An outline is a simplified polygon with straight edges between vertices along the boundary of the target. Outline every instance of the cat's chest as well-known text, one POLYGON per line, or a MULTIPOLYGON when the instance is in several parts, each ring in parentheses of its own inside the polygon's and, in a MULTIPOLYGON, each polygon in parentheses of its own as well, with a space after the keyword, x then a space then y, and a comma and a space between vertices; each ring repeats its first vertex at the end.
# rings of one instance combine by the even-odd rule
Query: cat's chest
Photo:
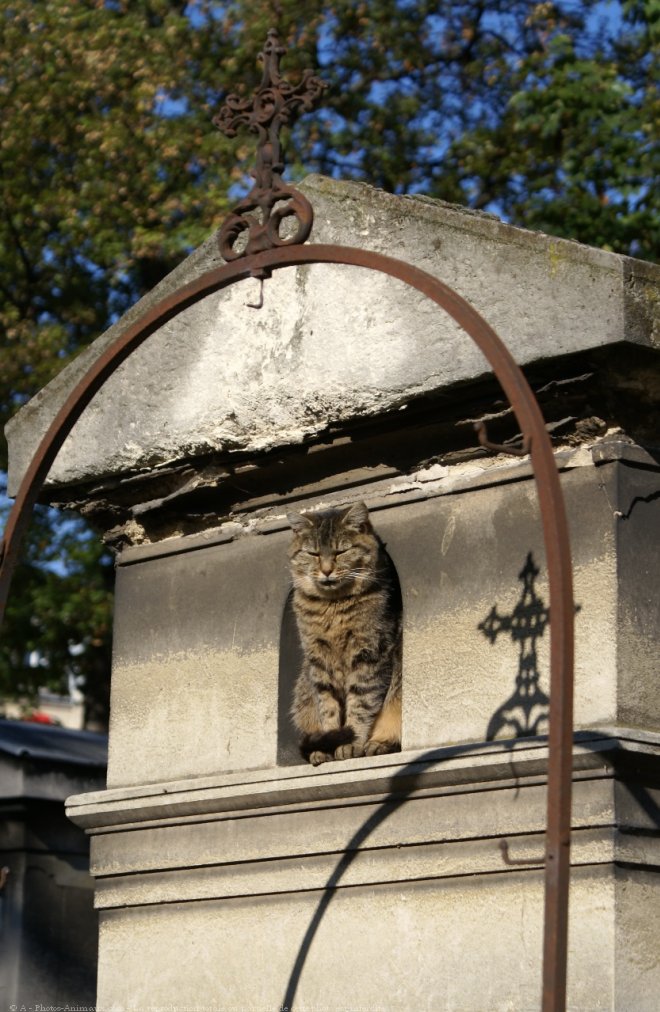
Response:
POLYGON ((378 637, 378 624, 377 617, 374 613, 373 602, 367 602, 357 598, 322 603, 319 607, 298 615, 299 626, 303 639, 307 645, 336 662, 342 661, 361 649, 373 639, 378 637))

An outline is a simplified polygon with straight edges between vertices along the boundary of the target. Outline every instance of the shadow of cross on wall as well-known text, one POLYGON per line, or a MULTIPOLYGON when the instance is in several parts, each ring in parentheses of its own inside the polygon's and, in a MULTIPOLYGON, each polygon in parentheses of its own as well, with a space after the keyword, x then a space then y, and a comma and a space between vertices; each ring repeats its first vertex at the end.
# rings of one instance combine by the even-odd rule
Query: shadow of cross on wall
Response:
POLYGON ((494 646, 497 636, 507 634, 518 646, 518 668, 515 680, 515 691, 493 714, 488 724, 486 739, 533 736, 547 732, 549 697, 540 687, 540 673, 538 667, 537 644, 544 634, 549 623, 550 613, 543 600, 536 592, 535 581, 540 571, 534 562, 533 553, 529 552, 524 566, 518 575, 523 585, 520 597, 510 614, 500 614, 495 604, 487 617, 477 626, 494 646))

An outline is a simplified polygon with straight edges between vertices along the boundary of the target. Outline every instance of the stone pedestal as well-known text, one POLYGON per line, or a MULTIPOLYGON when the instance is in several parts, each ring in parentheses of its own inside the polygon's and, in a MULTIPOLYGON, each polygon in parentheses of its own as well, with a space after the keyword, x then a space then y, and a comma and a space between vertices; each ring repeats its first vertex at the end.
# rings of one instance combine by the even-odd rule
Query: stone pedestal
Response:
MULTIPOLYGON (((262 1008, 341 1009, 538 1009, 542 942, 546 746, 536 741, 475 744, 344 763, 318 770, 300 766, 118 789, 70 800, 69 815, 92 832, 92 860, 101 915, 99 1003, 124 1008, 200 1005, 224 1009, 262 1008)), ((657 940, 658 790, 648 786, 657 770, 659 736, 619 737, 584 733, 576 744, 569 978, 570 1009, 655 1009, 658 991, 657 940)))
MULTIPOLYGON (((548 593, 536 494, 528 459, 489 455, 476 444, 473 422, 486 419, 493 439, 517 443, 517 425, 478 354, 436 308, 402 286, 364 271, 315 266, 282 271, 266 282, 264 310, 249 309, 250 282, 205 299, 154 335, 93 401, 58 458, 46 496, 88 514, 119 552, 107 792, 69 799, 69 815, 89 832, 101 925, 98 1003, 105 1007, 376 1009, 533 1009, 540 997, 548 695, 548 593), (404 606, 403 753, 312 768, 301 764, 287 713, 299 657, 289 598, 286 509, 338 505, 364 499, 399 573, 404 606)), ((366 246, 417 263, 472 300, 527 369, 553 436, 571 528, 577 614, 574 838, 570 917, 569 1004, 572 1009, 653 1009, 660 989, 656 936, 660 927, 659 863, 660 687, 657 677, 658 619, 658 268, 528 232, 445 205, 312 178, 306 188, 316 208, 315 240, 366 246)), ((13 483, 17 482, 36 441, 82 367, 128 323, 125 318, 20 413, 9 432, 13 483)), ((151 304, 218 260, 212 239, 146 299, 151 304)))

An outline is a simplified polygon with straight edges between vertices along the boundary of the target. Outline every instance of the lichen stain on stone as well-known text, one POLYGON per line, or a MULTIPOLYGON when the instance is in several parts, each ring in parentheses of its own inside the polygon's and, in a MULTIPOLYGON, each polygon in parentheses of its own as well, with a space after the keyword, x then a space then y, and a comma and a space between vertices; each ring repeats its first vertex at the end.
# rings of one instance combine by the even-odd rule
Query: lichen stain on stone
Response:
POLYGON ((567 261, 565 256, 559 243, 553 242, 548 243, 548 257, 550 265, 550 277, 553 278, 559 273, 560 269, 567 267, 567 261))
POLYGON ((296 290, 302 301, 306 297, 307 291, 307 285, 312 265, 310 264, 303 264, 295 267, 295 284, 296 290))
POLYGON ((625 310, 627 321, 631 324, 635 323, 653 347, 660 343, 660 285, 633 270, 624 270, 624 284, 625 310))

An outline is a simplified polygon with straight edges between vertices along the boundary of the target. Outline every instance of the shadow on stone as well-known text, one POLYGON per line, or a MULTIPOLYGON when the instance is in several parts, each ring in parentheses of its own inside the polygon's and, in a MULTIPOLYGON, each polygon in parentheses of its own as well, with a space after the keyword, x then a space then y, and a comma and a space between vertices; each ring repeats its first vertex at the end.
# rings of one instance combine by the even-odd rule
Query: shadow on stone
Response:
MULTIPOLYGON (((528 737, 546 738, 550 699, 539 686, 540 674, 538 667, 537 644, 549 624, 549 609, 536 591, 535 582, 540 572, 530 551, 519 576, 523 586, 519 599, 511 613, 502 615, 495 604, 487 616, 477 627, 494 644, 500 633, 507 633, 518 645, 519 653, 515 692, 493 714, 488 723, 486 741, 498 738, 511 739, 500 742, 504 748, 513 747, 517 738, 528 737)), ((474 742, 449 747, 430 749, 399 770, 391 782, 391 792, 353 835, 324 887, 322 895, 302 939, 281 1005, 282 1009, 291 1010, 306 961, 318 929, 344 875, 371 834, 413 795, 419 784, 421 771, 426 763, 479 752, 484 743, 474 742)), ((297 645, 290 597, 283 617, 281 653, 284 661, 293 660, 293 651, 297 645)), ((503 865, 519 863, 507 860, 507 853, 503 851, 503 865)))
POLYGON ((278 716, 277 761, 278 766, 297 765, 302 761, 297 734, 290 715, 290 709, 292 701, 295 682, 303 662, 303 656, 298 634, 293 606, 293 588, 288 594, 282 617, 280 636, 278 703, 278 716))
MULTIPOLYGON (((303 970, 313 942, 325 914, 345 873, 360 853, 360 849, 373 832, 410 798, 420 785, 426 763, 441 761, 480 752, 484 743, 469 743, 464 745, 430 749, 399 769, 390 782, 391 792, 365 821, 348 841, 342 855, 323 888, 323 892, 302 940, 279 1009, 291 1012, 303 970)), ((503 741, 502 746, 514 748, 513 739, 509 745, 503 741)), ((503 857, 503 866, 507 863, 503 857)))
POLYGON ((477 627, 493 646, 500 634, 507 634, 518 647, 518 668, 515 679, 515 692, 491 715, 486 732, 486 740, 535 736, 547 732, 549 712, 549 697, 540 687, 537 645, 549 624, 549 610, 536 590, 535 583, 540 571, 530 550, 519 576, 523 586, 519 599, 509 614, 501 614, 495 604, 488 615, 477 627))

